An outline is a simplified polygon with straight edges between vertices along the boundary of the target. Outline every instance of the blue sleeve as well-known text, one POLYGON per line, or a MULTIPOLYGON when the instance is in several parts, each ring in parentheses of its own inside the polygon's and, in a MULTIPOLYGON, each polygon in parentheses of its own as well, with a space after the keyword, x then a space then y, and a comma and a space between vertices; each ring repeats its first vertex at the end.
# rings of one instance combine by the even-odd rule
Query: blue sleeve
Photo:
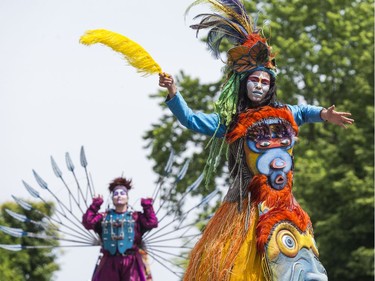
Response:
POLYGON ((306 123, 310 123, 323 122, 323 121, 320 115, 321 111, 324 108, 319 106, 305 105, 287 105, 289 109, 291 111, 298 126, 300 126, 306 123))
POLYGON ((212 136, 216 133, 215 137, 221 138, 225 136, 226 131, 226 127, 224 124, 220 124, 220 120, 219 115, 215 113, 207 114, 200 112, 194 112, 190 109, 180 93, 178 91, 175 96, 171 99, 166 101, 168 107, 181 124, 192 131, 207 135, 212 136))

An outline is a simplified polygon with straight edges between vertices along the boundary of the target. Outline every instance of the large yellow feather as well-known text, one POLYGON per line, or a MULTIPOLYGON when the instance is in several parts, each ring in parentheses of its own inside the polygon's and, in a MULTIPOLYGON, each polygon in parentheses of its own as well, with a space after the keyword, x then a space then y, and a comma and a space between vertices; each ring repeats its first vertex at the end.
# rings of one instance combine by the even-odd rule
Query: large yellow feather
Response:
POLYGON ((80 43, 87 45, 91 45, 96 43, 100 43, 105 45, 122 54, 127 62, 137 70, 137 72, 147 75, 162 73, 162 69, 151 56, 142 46, 130 39, 120 34, 110 31, 102 29, 95 30, 90 30, 80 37, 80 43))

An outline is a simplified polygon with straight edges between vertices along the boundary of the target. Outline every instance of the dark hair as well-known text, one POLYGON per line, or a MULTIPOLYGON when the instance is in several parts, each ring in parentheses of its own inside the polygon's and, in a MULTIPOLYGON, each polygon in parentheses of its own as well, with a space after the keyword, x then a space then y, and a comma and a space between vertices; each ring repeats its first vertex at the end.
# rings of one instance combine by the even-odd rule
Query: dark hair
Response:
POLYGON ((110 183, 108 188, 110 192, 114 192, 113 191, 116 186, 125 186, 129 191, 132 187, 132 181, 130 178, 129 180, 125 178, 119 177, 117 178, 116 178, 110 183))

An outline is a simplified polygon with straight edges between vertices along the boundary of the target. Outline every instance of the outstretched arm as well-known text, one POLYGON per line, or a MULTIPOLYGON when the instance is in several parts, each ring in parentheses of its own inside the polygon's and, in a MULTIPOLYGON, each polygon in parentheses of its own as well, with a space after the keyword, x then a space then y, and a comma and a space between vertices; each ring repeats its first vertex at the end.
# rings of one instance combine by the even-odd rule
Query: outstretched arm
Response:
POLYGON ((321 112, 321 118, 326 121, 335 124, 344 128, 347 128, 347 125, 352 125, 354 121, 355 120, 347 117, 352 115, 348 112, 338 112, 333 109, 335 109, 335 105, 331 105, 328 109, 323 109, 321 112))
POLYGON ((103 202, 103 198, 101 195, 97 195, 99 196, 93 198, 93 202, 92 203, 89 207, 86 212, 83 216, 82 223, 85 228, 89 230, 91 229, 95 229, 96 224, 102 220, 103 219, 103 215, 98 213, 99 210, 103 202))
POLYGON ((170 74, 163 73, 159 75, 159 86, 163 87, 168 89, 168 96, 166 102, 168 107, 181 124, 192 131, 206 135, 211 136, 215 135, 215 137, 222 138, 226 132, 226 128, 224 124, 221 124, 220 119, 218 114, 214 113, 207 114, 199 111, 196 112, 189 108, 182 96, 178 91, 173 78, 170 74))
POLYGON ((334 110, 335 106, 332 106, 327 109, 320 106, 316 106, 303 104, 300 105, 287 105, 291 111, 297 124, 300 126, 306 123, 313 123, 326 121, 340 126, 346 128, 346 124, 347 125, 353 124, 354 120, 347 117, 352 115, 347 112, 338 112, 334 110))

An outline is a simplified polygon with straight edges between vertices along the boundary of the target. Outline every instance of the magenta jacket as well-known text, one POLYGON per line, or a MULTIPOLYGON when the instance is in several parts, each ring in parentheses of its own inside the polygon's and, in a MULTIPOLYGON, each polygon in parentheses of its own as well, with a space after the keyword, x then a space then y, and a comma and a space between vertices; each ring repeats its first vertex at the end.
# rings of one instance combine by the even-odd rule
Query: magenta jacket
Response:
MULTIPOLYGON (((143 208, 143 212, 134 212, 133 217, 135 221, 135 236, 133 248, 134 250, 138 249, 141 244, 142 240, 142 236, 145 232, 157 227, 158 225, 158 221, 153 208, 152 203, 152 199, 141 199, 141 204, 143 208)), ((86 229, 90 230, 91 229, 93 230, 101 236, 102 234, 102 228, 101 223, 104 217, 105 217, 105 213, 98 213, 99 210, 103 202, 103 198, 94 198, 92 203, 86 212, 83 216, 82 223, 86 229)))

